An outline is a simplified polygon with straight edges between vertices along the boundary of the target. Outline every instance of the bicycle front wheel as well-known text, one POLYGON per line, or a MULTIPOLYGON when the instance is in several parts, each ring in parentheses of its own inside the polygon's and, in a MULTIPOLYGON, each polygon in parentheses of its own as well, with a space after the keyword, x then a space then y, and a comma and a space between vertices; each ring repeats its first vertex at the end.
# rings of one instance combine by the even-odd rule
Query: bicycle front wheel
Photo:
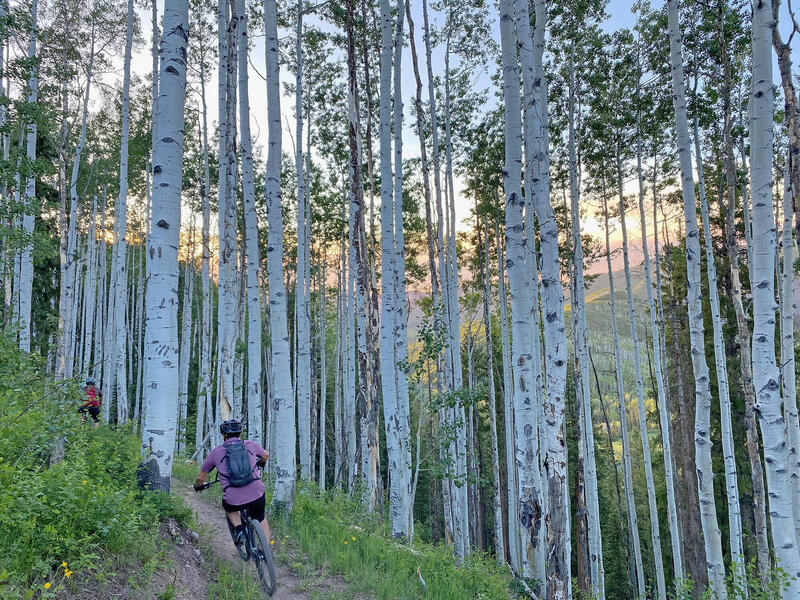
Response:
POLYGON ((249 523, 249 528, 251 536, 251 541, 254 552, 252 557, 254 562, 262 584, 267 594, 271 597, 277 588, 277 582, 274 559, 269 542, 259 522, 251 519, 249 523))

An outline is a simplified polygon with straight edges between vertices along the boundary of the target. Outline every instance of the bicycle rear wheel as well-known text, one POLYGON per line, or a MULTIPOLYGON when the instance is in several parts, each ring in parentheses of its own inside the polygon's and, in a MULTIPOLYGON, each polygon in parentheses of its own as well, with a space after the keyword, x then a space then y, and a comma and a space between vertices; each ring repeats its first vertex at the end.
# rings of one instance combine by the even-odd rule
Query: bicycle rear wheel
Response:
POLYGON ((272 597, 277 587, 274 559, 269 542, 259 522, 250 518, 249 525, 253 550, 253 559, 262 584, 267 594, 272 597))

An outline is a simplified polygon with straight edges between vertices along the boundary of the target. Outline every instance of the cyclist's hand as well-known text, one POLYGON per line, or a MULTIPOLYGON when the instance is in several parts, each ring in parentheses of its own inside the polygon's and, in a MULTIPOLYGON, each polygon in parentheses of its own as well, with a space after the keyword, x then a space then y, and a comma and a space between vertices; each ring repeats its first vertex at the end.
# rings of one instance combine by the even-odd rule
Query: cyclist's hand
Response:
POLYGON ((195 483, 193 486, 194 490, 197 492, 204 490, 206 486, 202 484, 200 485, 199 485, 195 483))

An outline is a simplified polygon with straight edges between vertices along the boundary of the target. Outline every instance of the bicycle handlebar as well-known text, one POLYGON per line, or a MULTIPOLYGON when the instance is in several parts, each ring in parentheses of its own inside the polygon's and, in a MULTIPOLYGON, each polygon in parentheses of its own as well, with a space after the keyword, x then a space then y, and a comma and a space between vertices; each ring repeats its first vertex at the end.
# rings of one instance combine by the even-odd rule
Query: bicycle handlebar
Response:
POLYGON ((198 492, 203 491, 211 487, 215 484, 219 482, 219 478, 217 477, 218 478, 213 481, 202 484, 199 488, 195 488, 195 491, 198 492))

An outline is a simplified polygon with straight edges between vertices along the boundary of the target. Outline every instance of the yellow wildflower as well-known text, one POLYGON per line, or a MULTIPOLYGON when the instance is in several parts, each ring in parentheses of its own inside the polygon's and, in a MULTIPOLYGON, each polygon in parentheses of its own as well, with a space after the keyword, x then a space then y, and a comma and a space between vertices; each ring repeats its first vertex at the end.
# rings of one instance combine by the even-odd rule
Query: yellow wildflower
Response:
POLYGON ((344 543, 346 546, 348 543, 348 541, 345 540, 344 543))
POLYGON ((61 565, 61 567, 62 567, 66 568, 68 565, 66 561, 63 561, 61 565))
POLYGON ((47 582, 44 584, 44 588, 47 589, 49 589, 51 586, 52 585, 51 582, 47 582))
POLYGON ((64 574, 65 576, 65 577, 69 578, 72 574, 74 572, 70 570, 66 570, 64 574))
POLYGON ((86 485, 87 483, 86 479, 85 481, 84 479, 82 482, 82 485, 86 485))
POLYGON ((272 539, 270 542, 270 545, 274 545, 275 543, 274 539, 273 541, 272 539))
POLYGON ((356 541, 356 537, 353 536, 352 539, 354 541, 356 541))

